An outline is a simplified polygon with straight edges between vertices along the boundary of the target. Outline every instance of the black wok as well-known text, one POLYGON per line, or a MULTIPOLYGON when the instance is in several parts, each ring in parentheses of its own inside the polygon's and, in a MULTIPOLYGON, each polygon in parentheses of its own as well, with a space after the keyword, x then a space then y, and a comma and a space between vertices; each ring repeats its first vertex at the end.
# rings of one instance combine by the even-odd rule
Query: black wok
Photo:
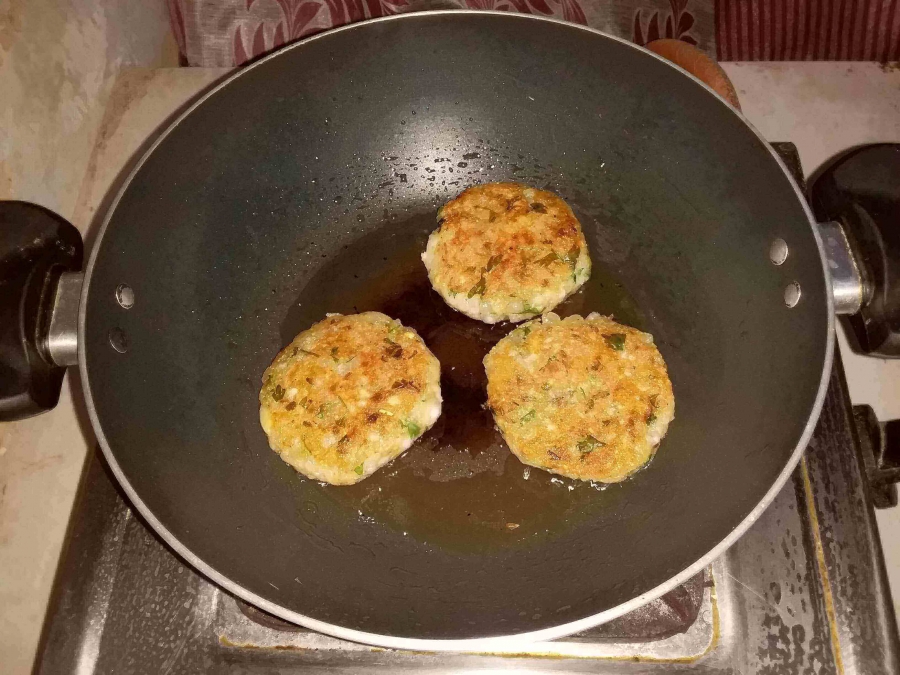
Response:
POLYGON ((220 585, 275 615, 323 632, 378 645, 435 649, 467 646, 460 641, 515 635, 544 640, 582 629, 629 611, 694 575, 738 537, 768 504, 797 462, 818 416, 833 348, 832 299, 816 233, 802 196, 769 146, 742 118, 704 85, 649 52, 592 30, 528 16, 463 12, 414 14, 354 25, 304 41, 244 69, 201 99, 146 154, 111 208, 85 273, 78 327, 78 358, 91 418, 109 464, 140 513, 178 553, 220 585), (556 191, 570 203, 584 226, 596 271, 585 289, 559 309, 562 314, 600 311, 653 333, 668 364, 676 398, 676 418, 653 463, 631 479, 604 489, 529 472, 508 453, 485 410, 480 358, 510 327, 488 328, 454 313, 429 289, 419 256, 438 206, 470 184, 509 179, 556 191), (325 486, 299 476, 269 449, 256 415, 261 373, 282 346, 326 313, 382 310, 417 328, 442 361, 445 413, 433 430, 391 466, 352 488, 325 486), (769 249, 780 238, 790 251, 783 265, 772 264, 769 249), (800 302, 786 306, 785 288, 798 283, 800 302))

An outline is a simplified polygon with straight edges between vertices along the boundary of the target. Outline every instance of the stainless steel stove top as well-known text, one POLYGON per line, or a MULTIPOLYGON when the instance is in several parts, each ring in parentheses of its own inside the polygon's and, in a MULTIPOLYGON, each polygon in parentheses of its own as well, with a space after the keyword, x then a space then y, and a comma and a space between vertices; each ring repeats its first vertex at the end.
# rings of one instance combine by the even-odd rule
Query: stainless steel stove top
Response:
MULTIPOLYGON (((801 673, 900 673, 900 641, 874 517, 873 497, 866 476, 866 437, 858 434, 838 356, 819 424, 800 467, 752 528, 702 574, 654 602, 602 626, 558 641, 529 644, 514 642, 493 653, 428 653, 379 649, 331 638, 284 622, 231 597, 195 572, 155 537, 121 497, 99 454, 89 462, 52 598, 35 672, 52 674, 161 673, 287 674, 292 673, 491 673, 510 670, 525 673, 801 673)), ((788 144, 774 144, 790 167, 801 176, 795 150, 788 144)))
MULTIPOLYGON (((696 588, 695 607, 686 607, 677 600, 657 601, 629 615, 617 626, 606 625, 560 640, 527 644, 516 644, 494 654, 511 657, 614 659, 669 661, 696 659, 706 653, 715 642, 717 626, 713 586, 707 583, 703 573, 689 583, 696 588)), ((364 660, 364 653, 373 651, 371 647, 347 642, 284 623, 272 617, 259 617, 259 611, 231 598, 214 599, 212 629, 222 645, 234 648, 257 648, 300 651, 314 650, 323 654, 350 653, 364 660)), ((674 595, 694 594, 691 590, 678 589, 674 595)))

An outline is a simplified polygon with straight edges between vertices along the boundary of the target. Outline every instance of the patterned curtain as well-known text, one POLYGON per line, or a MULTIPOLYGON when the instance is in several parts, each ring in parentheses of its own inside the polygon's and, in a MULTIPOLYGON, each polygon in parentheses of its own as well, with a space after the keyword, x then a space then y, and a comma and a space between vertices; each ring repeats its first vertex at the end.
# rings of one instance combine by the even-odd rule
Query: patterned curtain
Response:
POLYGON ((864 60, 886 62, 900 59, 900 0, 715 0, 716 56, 721 61, 751 60, 842 60, 855 61, 864 60))
POLYGON ((167 0, 173 29, 185 65, 208 66, 233 66, 242 64, 294 40, 352 22, 404 12, 462 8, 519 12, 547 16, 596 28, 642 45, 659 38, 676 38, 696 46, 721 60, 865 60, 886 61, 900 59, 900 0, 167 0))

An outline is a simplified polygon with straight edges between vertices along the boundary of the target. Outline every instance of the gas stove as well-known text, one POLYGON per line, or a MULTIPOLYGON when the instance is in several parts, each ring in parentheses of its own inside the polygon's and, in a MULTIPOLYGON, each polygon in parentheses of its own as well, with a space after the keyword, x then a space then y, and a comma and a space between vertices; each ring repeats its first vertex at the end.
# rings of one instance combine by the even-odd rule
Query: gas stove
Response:
POLYGON ((45 631, 37 673, 269 673, 322 672, 380 673, 414 669, 421 672, 492 672, 511 668, 524 672, 678 672, 696 670, 709 673, 900 673, 900 646, 859 443, 840 364, 836 364, 821 420, 803 461, 768 510, 726 554, 695 578, 651 604, 610 623, 561 640, 515 647, 493 653, 425 653, 387 650, 341 641, 286 623, 241 602, 203 578, 160 542, 118 492, 98 452, 88 465, 45 631))
MULTIPOLYGON (((446 673, 517 671, 529 673, 665 673, 695 671, 717 673, 900 673, 900 642, 872 508, 891 499, 869 485, 875 461, 870 415, 851 408, 840 361, 837 357, 820 421, 803 460, 775 500, 745 535, 705 571, 659 599, 612 622, 560 640, 523 645, 518 642, 490 653, 432 653, 388 650, 342 641, 284 622, 234 598, 195 572, 152 533, 118 490, 99 452, 88 461, 45 626, 35 673, 391 673, 403 671, 446 673)), ((790 145, 777 148, 796 171, 800 169, 790 145)))

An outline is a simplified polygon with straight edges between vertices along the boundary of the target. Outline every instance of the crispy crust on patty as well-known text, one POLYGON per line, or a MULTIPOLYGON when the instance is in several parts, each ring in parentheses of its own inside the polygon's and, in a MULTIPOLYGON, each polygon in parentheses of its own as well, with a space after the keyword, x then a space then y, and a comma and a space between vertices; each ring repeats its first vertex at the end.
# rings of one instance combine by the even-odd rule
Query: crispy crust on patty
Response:
POLYGON ((521 321, 552 309, 580 287, 590 277, 591 263, 586 242, 580 224, 567 204, 553 193, 513 183, 492 183, 469 188, 438 211, 439 228, 430 235, 423 257, 432 285, 450 306, 474 318, 490 323, 506 320, 521 321))
POLYGON ((268 437, 270 445, 287 463, 311 478, 339 485, 356 483, 401 454, 438 419, 441 410, 440 365, 415 331, 378 312, 367 312, 350 316, 332 315, 298 335, 275 359, 265 372, 259 397, 261 424, 268 437))
POLYGON ((553 313, 521 326, 498 343, 484 359, 488 380, 488 405, 512 452, 524 463, 575 479, 609 482, 619 482, 648 463, 674 416, 674 395, 665 364, 650 335, 597 314, 585 318, 574 316, 561 320, 553 313))

